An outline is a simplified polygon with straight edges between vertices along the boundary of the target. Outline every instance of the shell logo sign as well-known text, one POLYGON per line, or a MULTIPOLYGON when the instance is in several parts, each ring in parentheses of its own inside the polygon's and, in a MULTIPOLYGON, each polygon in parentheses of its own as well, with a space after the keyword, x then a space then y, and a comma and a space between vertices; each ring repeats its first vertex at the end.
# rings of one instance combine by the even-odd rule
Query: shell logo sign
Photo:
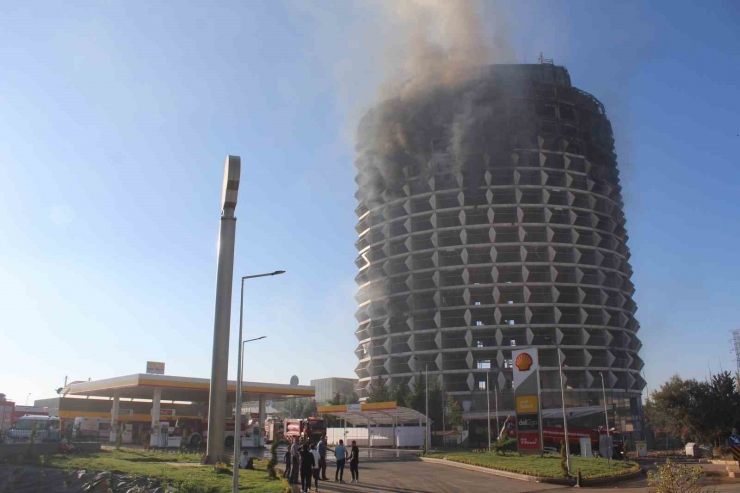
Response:
POLYGON ((516 367, 520 371, 529 371, 533 364, 533 359, 528 353, 524 352, 517 356, 514 363, 516 367))

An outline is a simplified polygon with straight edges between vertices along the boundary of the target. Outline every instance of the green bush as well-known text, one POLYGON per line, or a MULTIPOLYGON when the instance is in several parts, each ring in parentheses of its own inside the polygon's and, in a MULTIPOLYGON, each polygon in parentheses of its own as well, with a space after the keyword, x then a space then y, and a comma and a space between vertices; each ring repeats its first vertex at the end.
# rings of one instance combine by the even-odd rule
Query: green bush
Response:
POLYGON ((657 472, 650 471, 648 475, 648 482, 651 487, 650 493, 711 493, 717 491, 714 489, 703 489, 700 483, 701 478, 704 474, 701 467, 691 466, 683 464, 677 464, 667 459, 664 465, 657 466, 657 472))
POLYGON ((501 437, 491 444, 492 451, 500 455, 506 452, 515 452, 517 449, 517 439, 513 438, 506 435, 501 437))
POLYGON ((277 452, 278 444, 276 440, 272 444, 270 449, 271 455, 270 459, 267 465, 267 471, 269 476, 274 479, 277 477, 276 468, 278 461, 277 452))

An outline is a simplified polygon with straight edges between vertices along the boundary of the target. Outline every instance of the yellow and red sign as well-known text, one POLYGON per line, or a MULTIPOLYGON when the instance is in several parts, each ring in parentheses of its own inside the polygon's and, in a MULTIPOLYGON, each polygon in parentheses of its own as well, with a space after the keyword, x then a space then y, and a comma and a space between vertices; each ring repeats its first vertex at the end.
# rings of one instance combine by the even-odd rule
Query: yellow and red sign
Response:
POLYGON ((539 410, 538 405, 538 399, 536 395, 529 395, 525 396, 516 396, 516 410, 517 414, 525 414, 538 413, 539 410))

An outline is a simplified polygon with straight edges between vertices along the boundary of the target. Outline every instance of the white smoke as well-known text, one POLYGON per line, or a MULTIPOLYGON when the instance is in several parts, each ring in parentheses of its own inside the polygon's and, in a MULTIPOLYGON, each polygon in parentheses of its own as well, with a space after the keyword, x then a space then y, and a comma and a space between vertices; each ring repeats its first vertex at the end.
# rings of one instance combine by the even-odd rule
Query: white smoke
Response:
POLYGON ((396 95, 406 98, 439 86, 455 85, 469 78, 478 67, 510 58, 510 51, 504 42, 504 47, 494 46, 493 36, 487 35, 483 15, 487 12, 496 15, 490 2, 485 4, 480 0, 381 0, 381 24, 384 28, 385 42, 385 58, 387 79, 383 84, 378 96, 383 100, 396 95))

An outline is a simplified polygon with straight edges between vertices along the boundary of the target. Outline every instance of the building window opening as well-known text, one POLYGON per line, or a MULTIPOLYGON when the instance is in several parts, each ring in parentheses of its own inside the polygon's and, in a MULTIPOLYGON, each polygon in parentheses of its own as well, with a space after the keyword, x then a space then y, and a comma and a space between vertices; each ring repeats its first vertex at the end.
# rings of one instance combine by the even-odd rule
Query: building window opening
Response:
POLYGON ((489 360, 479 360, 477 363, 477 369, 486 369, 486 370, 491 368, 491 361, 489 360))
POLYGON ((478 383, 478 390, 481 391, 486 391, 486 381, 484 380, 479 380, 478 383))

